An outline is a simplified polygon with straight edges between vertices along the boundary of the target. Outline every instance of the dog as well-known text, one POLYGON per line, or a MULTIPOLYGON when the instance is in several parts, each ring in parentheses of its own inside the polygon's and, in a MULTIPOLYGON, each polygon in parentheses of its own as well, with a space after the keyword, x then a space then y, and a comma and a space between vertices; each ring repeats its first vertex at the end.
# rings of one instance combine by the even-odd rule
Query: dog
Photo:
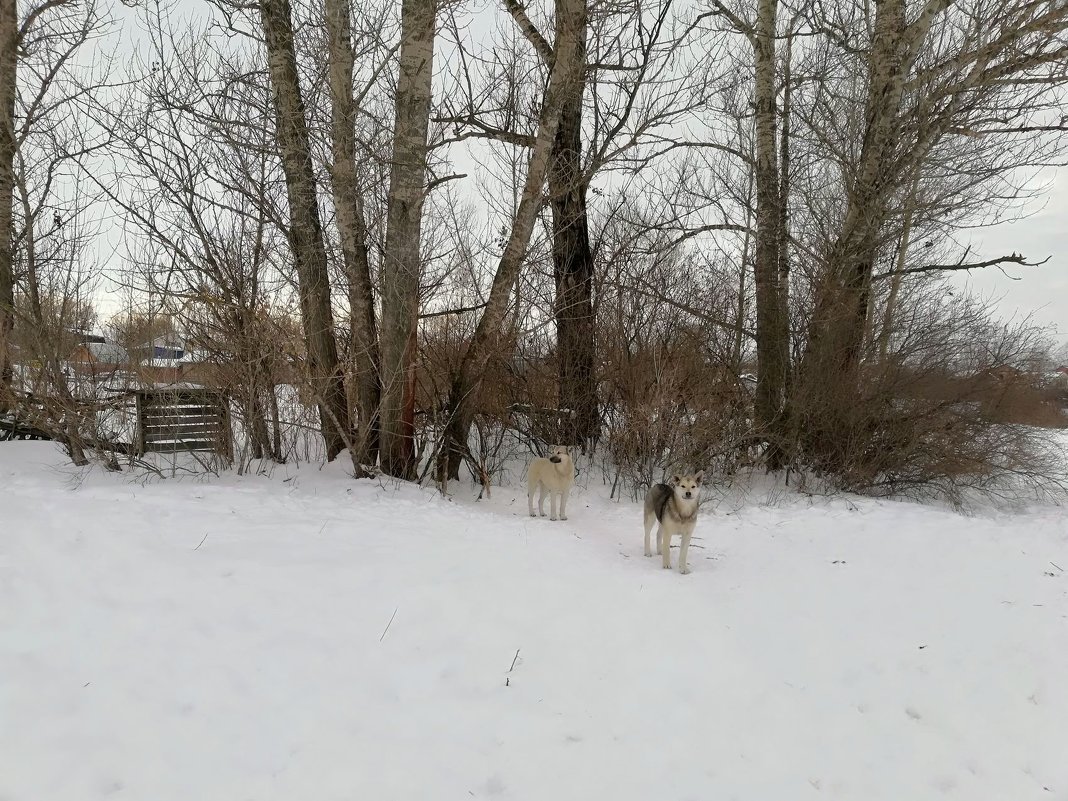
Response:
POLYGON ((528 470, 528 504, 530 516, 536 517, 533 500, 535 491, 540 488, 538 504, 538 514, 545 516, 543 505, 547 493, 550 498, 550 520, 554 521, 558 519, 558 504, 559 503, 559 520, 567 520, 566 505, 574 478, 574 467, 572 458, 566 446, 555 445, 550 448, 548 457, 539 457, 532 462, 528 470))
POLYGON ((651 487, 644 504, 645 556, 652 557, 650 535, 654 522, 659 524, 656 535, 657 553, 662 554, 663 569, 671 569, 670 546, 672 536, 677 533, 682 537, 678 565, 680 574, 688 574, 687 556, 689 543, 697 520, 700 488, 704 473, 700 471, 692 475, 674 475, 670 484, 656 484, 651 487))

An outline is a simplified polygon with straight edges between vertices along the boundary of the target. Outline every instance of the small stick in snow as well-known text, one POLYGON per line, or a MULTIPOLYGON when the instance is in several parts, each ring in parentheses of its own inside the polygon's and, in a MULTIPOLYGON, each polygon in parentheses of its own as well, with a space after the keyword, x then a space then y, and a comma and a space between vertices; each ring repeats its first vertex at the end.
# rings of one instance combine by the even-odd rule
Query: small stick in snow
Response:
POLYGON ((1051 561, 1050 560, 1050 564, 1058 570, 1063 573, 1064 569, 1055 563, 1051 561))
POLYGON ((400 607, 394 609, 395 610, 383 632, 380 638, 379 642, 382 642, 400 607))
POLYGON ((200 542, 193 550, 198 550, 207 538, 210 532, 206 532, 204 536, 200 542))
MULTIPOLYGON (((517 650, 510 667, 507 673, 511 673, 515 665, 519 655, 520 649, 517 650)), ((506 681, 505 685, 506 687, 510 686, 510 678, 506 676, 506 681)))

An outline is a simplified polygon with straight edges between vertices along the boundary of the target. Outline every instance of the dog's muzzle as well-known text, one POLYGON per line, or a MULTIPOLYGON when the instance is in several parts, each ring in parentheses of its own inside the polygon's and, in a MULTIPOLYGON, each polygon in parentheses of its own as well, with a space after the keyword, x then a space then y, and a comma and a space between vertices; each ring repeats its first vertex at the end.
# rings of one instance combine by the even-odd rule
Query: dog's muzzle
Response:
POLYGON ((561 462, 561 457, 557 456, 551 456, 550 458, 549 456, 549 461, 557 464, 561 462))

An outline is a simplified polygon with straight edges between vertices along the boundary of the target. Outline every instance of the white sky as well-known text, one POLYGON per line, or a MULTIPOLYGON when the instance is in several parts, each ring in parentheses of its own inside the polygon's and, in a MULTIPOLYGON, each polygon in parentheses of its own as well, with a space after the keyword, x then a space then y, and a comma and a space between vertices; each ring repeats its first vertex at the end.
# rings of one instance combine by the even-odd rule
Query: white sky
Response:
POLYGON ((1002 317, 1033 315, 1036 322, 1056 327, 1060 341, 1068 341, 1068 168, 1061 168, 1051 179, 1053 185, 1036 213, 1026 219, 974 231, 973 240, 979 250, 981 259, 1019 252, 1036 262, 1050 256, 1050 261, 1041 267, 1005 269, 1008 275, 1019 280, 1012 280, 996 269, 979 270, 959 279, 960 283, 972 291, 993 299, 1002 317))

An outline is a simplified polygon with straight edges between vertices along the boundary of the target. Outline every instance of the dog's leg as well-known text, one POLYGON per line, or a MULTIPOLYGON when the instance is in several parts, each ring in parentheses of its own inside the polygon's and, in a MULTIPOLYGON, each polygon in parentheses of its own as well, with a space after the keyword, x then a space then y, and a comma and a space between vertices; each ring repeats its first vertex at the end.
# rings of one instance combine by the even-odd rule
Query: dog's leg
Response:
POLYGON ((663 528, 662 524, 658 524, 656 534, 656 541, 657 545, 656 552, 659 556, 662 552, 662 542, 663 528))
POLYGON ((555 522, 558 518, 557 512, 560 495, 558 491, 554 490, 550 492, 550 520, 555 522))
POLYGON ((662 566, 665 569, 671 569, 670 554, 671 536, 672 534, 671 529, 661 525, 661 535, 659 539, 661 540, 662 566))
POLYGON ((687 556, 689 543, 692 535, 692 529, 686 528, 681 533, 681 539, 679 561, 678 559, 679 572, 684 575, 690 572, 687 562, 687 556))
POLYGON ((534 507, 534 494, 537 487, 535 485, 528 483, 528 509, 531 517, 536 517, 536 513, 534 507))
MULTIPOLYGON (((653 523, 655 522, 655 515, 647 512, 644 516, 644 552, 646 557, 650 557, 653 555, 651 549, 651 541, 650 537, 653 523)), ((660 537, 658 531, 657 538, 657 550, 659 553, 660 545, 660 537)))
POLYGON ((560 520, 565 521, 567 520, 566 511, 566 506, 569 496, 569 489, 564 489, 560 497, 560 507, 559 514, 560 520))
POLYGON ((544 506, 544 502, 547 491, 546 485, 542 482, 539 487, 538 512, 540 516, 545 516, 544 506))

